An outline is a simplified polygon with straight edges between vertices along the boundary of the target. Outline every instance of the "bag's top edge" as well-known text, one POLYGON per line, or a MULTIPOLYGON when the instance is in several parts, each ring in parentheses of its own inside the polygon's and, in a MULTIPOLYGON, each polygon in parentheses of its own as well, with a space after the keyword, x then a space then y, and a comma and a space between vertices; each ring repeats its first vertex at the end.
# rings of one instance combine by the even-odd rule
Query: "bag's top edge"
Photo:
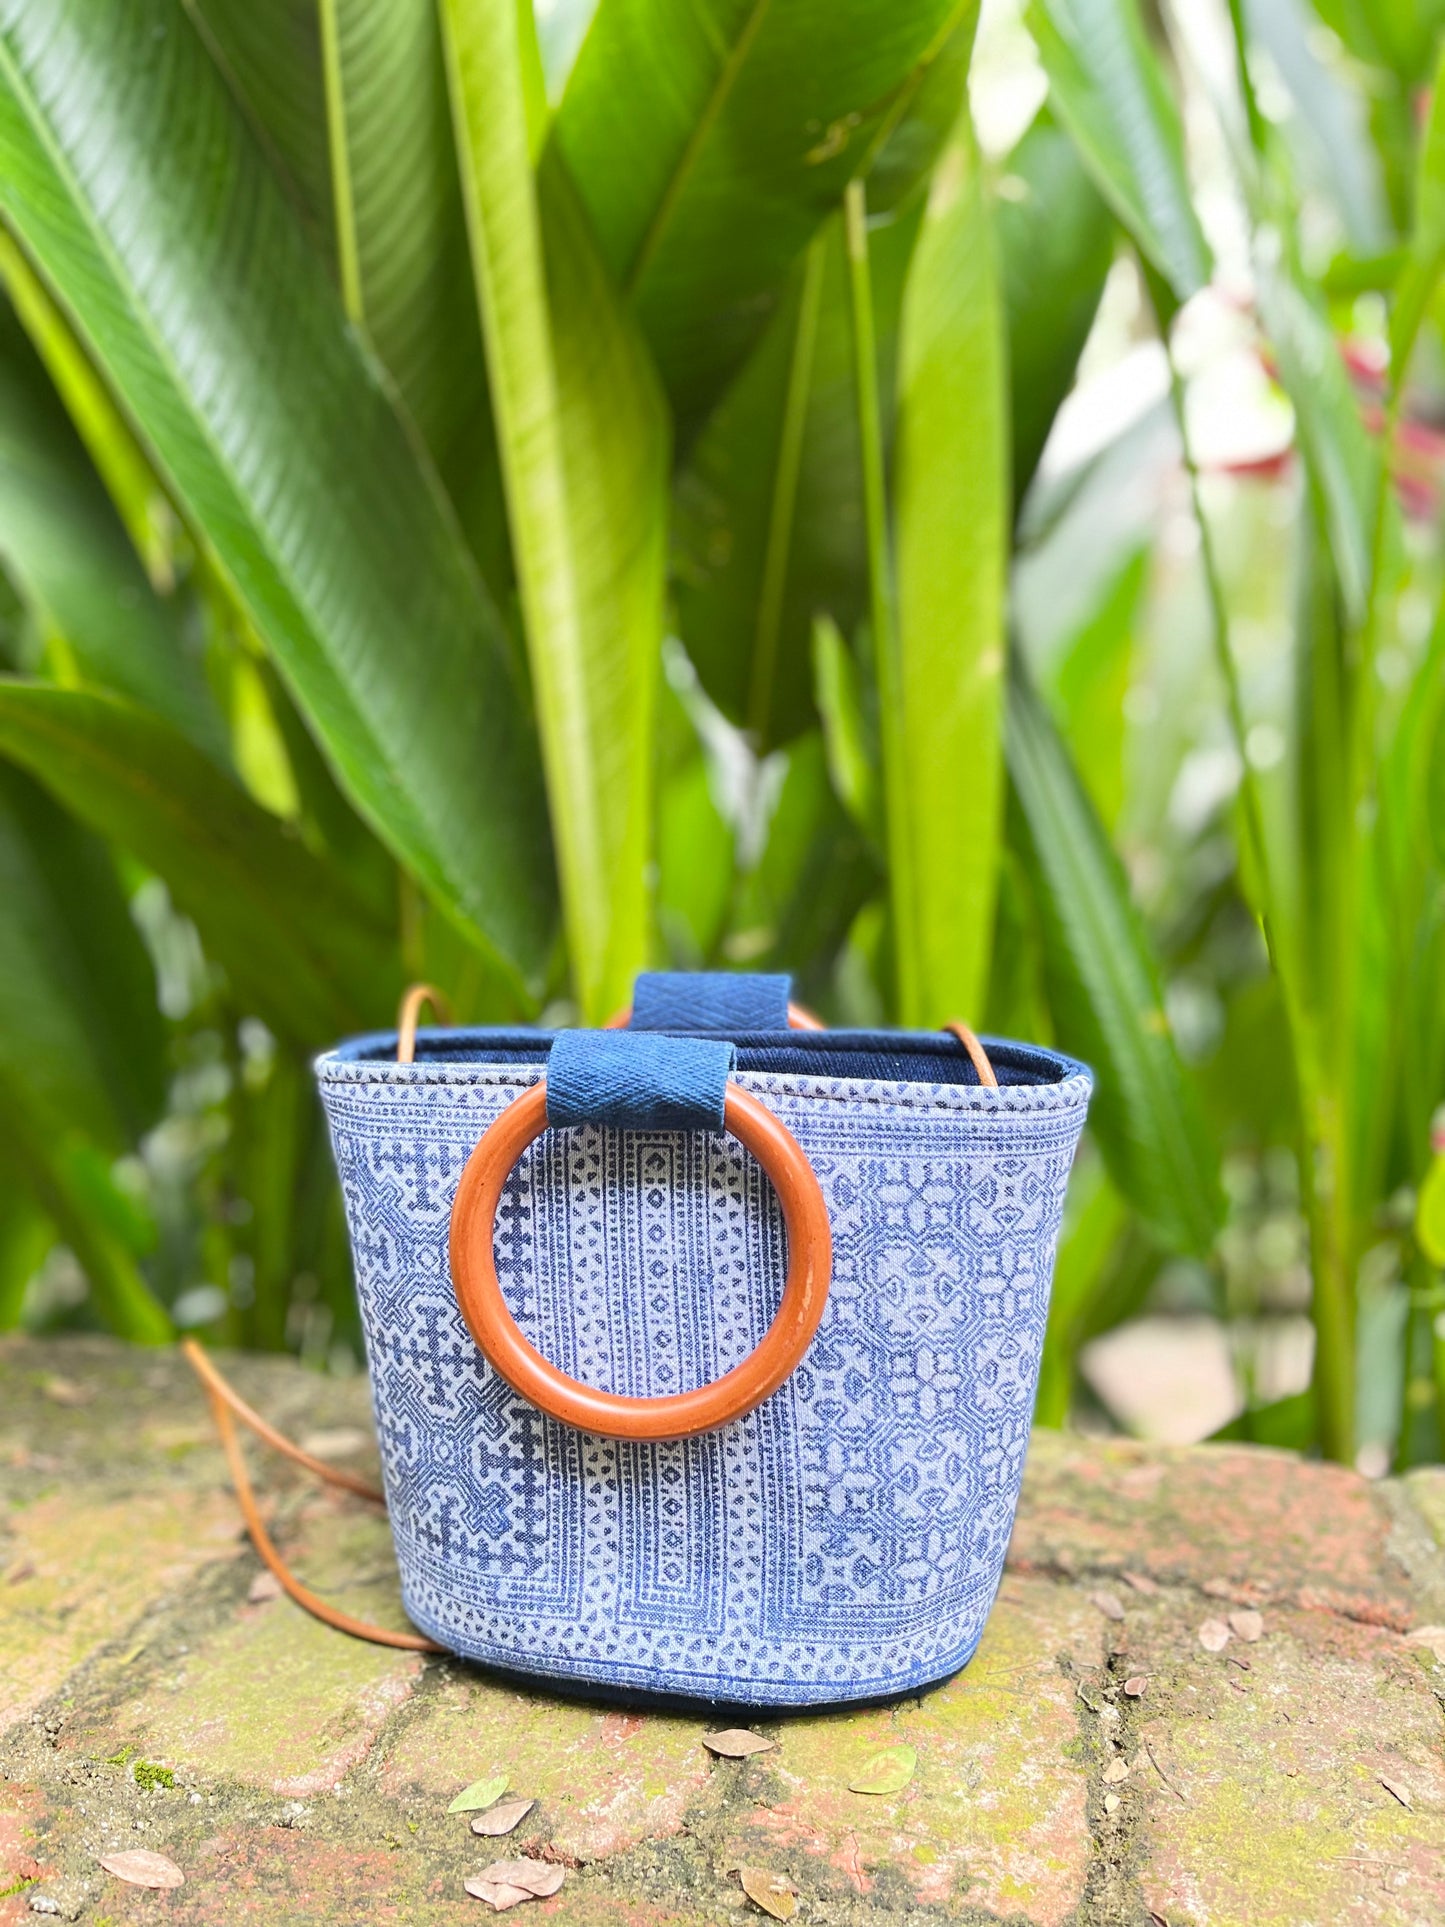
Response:
MULTIPOLYGON (((752 1088, 861 1099, 865 1092, 874 1101, 966 1104, 969 1109, 1064 1109, 1087 1103, 1093 1080, 1087 1066, 1061 1053, 1004 1039, 983 1039, 1000 1084, 996 1091, 980 1086, 968 1055, 948 1033, 836 1031, 735 1034, 738 1071, 752 1088), (849 1090, 824 1093, 824 1085, 847 1085, 849 1090)), ((408 1066, 396 1063, 396 1032, 376 1032, 350 1039, 316 1059, 316 1073, 324 1085, 385 1084, 394 1087, 506 1083, 529 1084, 545 1063, 553 1033, 519 1028, 430 1029, 418 1032, 416 1061, 408 1066)))

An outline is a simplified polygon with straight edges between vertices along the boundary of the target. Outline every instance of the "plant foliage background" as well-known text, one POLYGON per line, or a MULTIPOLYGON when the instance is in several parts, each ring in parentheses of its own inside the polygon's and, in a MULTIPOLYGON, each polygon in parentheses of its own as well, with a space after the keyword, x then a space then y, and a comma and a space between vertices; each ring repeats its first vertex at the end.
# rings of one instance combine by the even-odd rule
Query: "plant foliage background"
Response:
POLYGON ((1060 1263, 1039 1416, 1132 1418, 1087 1364, 1101 1334, 1168 1319, 1233 1373, 1242 1435, 1403 1462, 1441 1455, 1445 1344, 1429 1130, 1445 1088, 1445 626, 1441 619, 1445 98, 1434 87, 1443 0, 1028 0, 828 0, 307 0, 0 0, 0 878, 0 1326, 99 1326, 152 1343, 184 1327, 346 1368, 359 1353, 345 1242, 307 1060, 343 1032, 388 1024, 407 978, 440 982, 462 1019, 600 1022, 645 965, 779 967, 832 1023, 945 1021, 1058 1041, 1097 1067, 1098 1096, 1060 1263))

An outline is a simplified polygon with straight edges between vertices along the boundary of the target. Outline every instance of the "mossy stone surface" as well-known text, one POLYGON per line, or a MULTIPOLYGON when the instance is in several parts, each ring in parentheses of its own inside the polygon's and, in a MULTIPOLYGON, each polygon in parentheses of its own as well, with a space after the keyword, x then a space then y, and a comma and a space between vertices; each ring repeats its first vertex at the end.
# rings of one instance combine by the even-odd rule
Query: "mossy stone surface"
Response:
MULTIPOLYGON (((1445 1663, 1408 1633, 1441 1620, 1445 1586, 1440 1473, 1382 1486, 1278 1453, 1036 1437, 1006 1578, 978 1654, 952 1682, 887 1706, 785 1717, 604 1707, 501 1680, 465 1663, 361 1645, 310 1620, 284 1598, 249 1597, 260 1567, 243 1539, 202 1402, 181 1359, 89 1340, 42 1346, 8 1339, 0 1356, 0 1927, 31 1920, 37 1896, 95 1925, 474 1923, 461 1882, 499 1854, 446 1806, 462 1786, 492 1774, 535 1802, 505 1850, 564 1863, 566 1884, 526 1917, 575 1927, 742 1927, 758 1915, 735 1876, 741 1864, 785 1873, 798 1890, 802 1927, 1006 1922, 1018 1927, 1203 1927, 1326 1927, 1337 1920, 1402 1927, 1445 1919, 1445 1663), (139 1845, 166 1853, 185 1869, 186 1885, 166 1895, 125 1887, 99 1868, 102 1853, 139 1845), (884 1795, 851 1790, 863 1764, 885 1748, 913 1749, 912 1777, 884 1795), (712 1758, 702 1733, 733 1723, 756 1726, 779 1744, 748 1759, 712 1758), (1263 1635, 1207 1650, 1198 1629, 1243 1608, 1261 1614, 1263 1635)), ((311 1583, 355 1614, 402 1623, 385 1520, 257 1454, 275 1532, 311 1583)), ((321 1379, 284 1360, 236 1360, 242 1392, 289 1433, 371 1431, 365 1383, 321 1379)), ((347 1463, 375 1466, 368 1442, 347 1463)))

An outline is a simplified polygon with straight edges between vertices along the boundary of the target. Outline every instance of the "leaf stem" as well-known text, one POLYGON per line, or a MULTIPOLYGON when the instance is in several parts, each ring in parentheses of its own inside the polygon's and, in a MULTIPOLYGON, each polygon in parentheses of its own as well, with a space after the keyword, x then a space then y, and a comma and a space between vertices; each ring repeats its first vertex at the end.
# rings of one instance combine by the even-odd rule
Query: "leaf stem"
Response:
POLYGON ((317 0, 323 63, 323 78, 339 278, 344 309, 352 323, 360 325, 365 317, 346 117, 345 93, 340 44, 339 0, 317 0))
POLYGON ((761 751, 766 745, 773 701, 783 604, 786 589, 820 308, 828 229, 826 224, 815 236, 806 253, 771 499, 748 702, 748 724, 761 751))
POLYGON ((1340 1163, 1346 1148, 1335 1105, 1328 1104, 1322 1091, 1312 1029, 1300 993, 1293 960, 1282 955, 1276 893, 1257 776, 1249 761, 1243 697, 1230 639, 1228 609, 1188 431, 1182 382, 1171 346, 1167 343, 1172 401, 1198 530, 1214 652, 1226 693, 1227 709, 1241 767, 1241 802, 1259 903, 1260 927, 1285 1014, 1300 1106, 1299 1177, 1314 1259, 1314 1313, 1316 1329, 1316 1406, 1322 1447, 1328 1456, 1348 1462, 1353 1456, 1354 1406, 1354 1335, 1352 1278, 1347 1245, 1342 1249, 1339 1207, 1345 1175, 1340 1163), (1329 1177, 1334 1208, 1326 1210, 1315 1173, 1316 1143, 1323 1136, 1332 1153, 1329 1177))
POLYGON ((896 963, 898 1014, 907 1023, 919 1000, 918 968, 912 937, 915 926, 912 853, 909 833, 903 729, 903 679, 894 601, 864 185, 856 178, 846 189, 844 203, 869 592, 884 781, 885 823, 896 963))

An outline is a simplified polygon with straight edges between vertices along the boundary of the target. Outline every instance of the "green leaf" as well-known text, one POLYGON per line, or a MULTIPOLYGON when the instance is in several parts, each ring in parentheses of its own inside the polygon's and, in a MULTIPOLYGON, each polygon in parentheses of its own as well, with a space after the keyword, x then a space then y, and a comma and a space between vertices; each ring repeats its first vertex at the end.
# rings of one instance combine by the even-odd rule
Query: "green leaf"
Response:
POLYGON ((474 411, 482 391, 482 370, 438 26, 431 0, 319 0, 338 260, 344 303, 352 317, 362 323, 443 469, 449 440, 474 411))
MULTIPOLYGON (((760 750, 789 739, 812 724, 810 639, 813 617, 823 610, 850 632, 866 606, 867 585, 861 539, 863 510, 848 281, 841 222, 833 219, 820 230, 800 261, 768 330, 700 434, 676 488, 675 539, 679 631, 710 695, 733 720, 748 727, 760 750)), ((870 229, 869 250, 885 443, 892 426, 891 396, 903 286, 922 211, 915 208, 870 229)))
POLYGON ((788 6, 741 0, 603 0, 577 58, 554 123, 556 139, 585 200, 604 260, 633 303, 683 425, 697 421, 761 332, 796 258, 838 200, 847 181, 867 169, 909 107, 934 60, 952 51, 954 34, 977 14, 977 0, 899 0, 882 10, 871 0, 793 0, 788 6))
POLYGON ((437 487, 348 330, 320 263, 263 163, 188 19, 167 0, 6 0, 0 11, 0 210, 64 305, 280 668, 359 809, 438 900, 534 982, 550 941, 550 878, 530 729, 507 640, 437 487))
MULTIPOLYGON (((1329 43, 1319 34, 1307 0, 1248 0, 1246 37, 1253 43, 1255 60, 1266 54, 1289 93, 1294 109, 1280 129, 1297 153, 1302 174, 1324 187, 1336 206, 1354 256, 1378 256, 1391 241, 1392 227, 1385 195, 1381 159, 1370 138, 1368 95, 1343 63, 1329 57, 1329 43)), ((1390 286, 1392 275, 1383 282, 1369 281, 1366 286, 1390 286)))
POLYGON ((166 723, 118 697, 0 678, 0 753, 38 777, 77 817, 114 839, 165 880, 178 906, 194 919, 208 953, 227 970, 241 999, 276 1032, 312 1049, 350 1031, 385 1021, 394 1005, 399 976, 389 940, 358 907, 349 890, 270 815, 166 723))
MULTIPOLYGON (((429 0, 191 0, 237 97, 256 127, 280 177, 292 188, 339 283, 347 312, 361 327, 391 376, 471 528, 464 498, 472 482, 500 516, 500 496, 475 308, 471 295, 464 225, 437 21, 429 0)), ((485 528, 476 543, 485 563, 496 563, 485 528)))
POLYGON ((329 137, 322 77, 321 10, 317 0, 182 0, 188 12, 195 18, 209 53, 247 117, 270 166, 305 221, 310 239, 334 271, 336 251, 329 137))
POLYGON ((109 1166, 156 1119, 164 1099, 164 1040, 151 967, 129 914, 108 852, 20 771, 0 766, 0 992, 0 1148, 11 1190, 27 1192, 86 1270, 103 1320, 118 1334, 140 1342, 164 1342, 170 1335, 169 1319, 146 1285, 115 1223, 125 1214, 109 1166))
POLYGON ((197 643, 184 636, 180 608, 156 595, 117 514, 40 363, 9 310, 0 305, 0 558, 46 626, 56 634, 82 679, 109 687, 155 710, 220 763, 227 758, 224 728, 206 683, 197 643))
POLYGON ((173 544, 177 526, 174 514, 151 464, 58 307, 15 243, 0 229, 0 274, 16 315, 45 366, 48 376, 110 497, 154 587, 167 594, 174 586, 173 544))
POLYGON ((877 858, 834 794, 820 732, 812 731, 776 754, 787 766, 768 822, 766 844, 738 889, 731 935, 725 948, 728 956, 753 968, 786 970, 793 973, 805 1000, 827 986, 833 960, 860 908, 879 888, 877 858))
POLYGON ((40 1267, 56 1238, 55 1230, 35 1200, 17 1185, 7 1185, 0 1193, 0 1332, 12 1329, 19 1321, 28 1284, 40 1267))
POLYGON ((1404 381, 1410 353, 1445 263, 1445 46, 1442 47, 1434 78, 1429 111, 1420 145, 1416 172, 1413 225, 1408 260, 1396 290, 1390 330, 1392 378, 1398 384, 1404 381))
POLYGON ((912 1780, 917 1767, 917 1752, 912 1746, 900 1744, 882 1749, 870 1756, 848 1781, 850 1791, 872 1795, 886 1795, 902 1791, 912 1780))
POLYGON ((1012 829, 1032 881, 1044 940, 1045 970, 1056 1035, 1062 1047, 1091 1062, 1097 1079, 1090 1120, 1115 1185, 1172 1248, 1205 1255, 1223 1216, 1217 1164, 1194 1092, 1178 1058, 1163 1009, 1157 966, 1125 877, 1055 728, 1015 653, 1009 687, 1007 746, 1016 809, 1012 829))
POLYGON ((1285 237, 1276 229, 1262 230, 1256 252, 1257 297, 1260 315, 1273 350, 1279 379, 1295 411, 1298 443, 1323 509, 1341 592, 1352 623, 1362 621, 1369 595, 1378 457, 1363 426, 1349 375, 1323 305, 1298 272, 1285 237))
POLYGON ((1100 189, 1142 253, 1181 304, 1209 281, 1211 256, 1195 211, 1186 171, 1181 120, 1159 60, 1146 34, 1139 0, 1030 0, 1026 16, 1049 76, 1053 106, 1077 144, 1100 189))
POLYGON ((883 831, 881 801, 874 755, 869 742, 858 661, 834 622, 821 615, 814 622, 813 647, 816 702, 821 719, 829 773, 835 792, 861 830, 881 845, 883 831))
POLYGON ((26 1093, 26 1111, 54 1135, 76 1130, 116 1156, 154 1122, 165 1099, 164 1038, 151 965, 129 914, 109 853, 26 776, 0 764, 0 894, 6 909, 0 920, 0 1074, 26 1093))
POLYGON ((733 833, 716 806, 705 758, 699 753, 660 784, 657 839, 657 909, 661 936, 676 968, 705 968, 720 940, 731 903, 735 849, 733 833))
POLYGON ((1314 10, 1350 51, 1363 61, 1391 69, 1400 79, 1413 83, 1425 80, 1441 28, 1445 23, 1445 4, 1440 0, 1313 0, 1314 10))
POLYGON ((445 0, 443 19, 476 279, 561 881, 564 915, 579 1000, 586 1019, 598 1022, 627 1000, 647 947, 646 867, 656 698, 663 624, 668 439, 664 408, 644 349, 614 295, 560 158, 549 151, 535 183, 530 162, 515 8, 445 0))
POLYGON ((98 1318, 114 1334, 136 1344, 163 1345, 175 1336, 168 1312, 156 1297, 112 1221, 124 1215, 126 1208, 94 1146, 74 1130, 56 1129, 53 1119, 30 1108, 28 1091, 0 1068, 0 1153, 85 1272, 98 1318))
POLYGON ((460 1792, 450 1804, 447 1811, 453 1813, 482 1810, 494 1804, 506 1790, 509 1782, 507 1773, 502 1773, 473 1782, 460 1792))
POLYGON ((1314 1390, 1307 1390, 1245 1411, 1210 1435, 1208 1442, 1247 1442, 1293 1452, 1305 1452, 1316 1444, 1318 1438, 1314 1390))
POLYGON ((1086 1323, 1129 1215, 1127 1207, 1096 1158, 1090 1163, 1076 1164, 1070 1178, 1069 1199, 1051 1287, 1047 1325, 1034 1418, 1036 1424, 1060 1428, 1067 1423, 1073 1392, 1077 1357, 1086 1333, 1086 1323))
POLYGON ((1113 256, 1116 225, 1081 162, 1074 143, 1044 109, 1012 151, 996 188, 995 221, 1007 310, 1014 497, 1020 503, 1034 473, 1058 410, 1073 385, 1078 361, 1093 324, 1113 256))
POLYGON ((964 119, 938 170, 906 286, 900 331, 896 441, 893 478, 897 598, 896 661, 878 676, 888 844, 898 958, 900 1019, 907 1025, 935 1025, 982 1011, 989 961, 1002 798, 1001 717, 1005 647, 1004 600, 1011 511, 1008 469, 1007 376, 1002 302, 992 230, 970 124, 964 119))

